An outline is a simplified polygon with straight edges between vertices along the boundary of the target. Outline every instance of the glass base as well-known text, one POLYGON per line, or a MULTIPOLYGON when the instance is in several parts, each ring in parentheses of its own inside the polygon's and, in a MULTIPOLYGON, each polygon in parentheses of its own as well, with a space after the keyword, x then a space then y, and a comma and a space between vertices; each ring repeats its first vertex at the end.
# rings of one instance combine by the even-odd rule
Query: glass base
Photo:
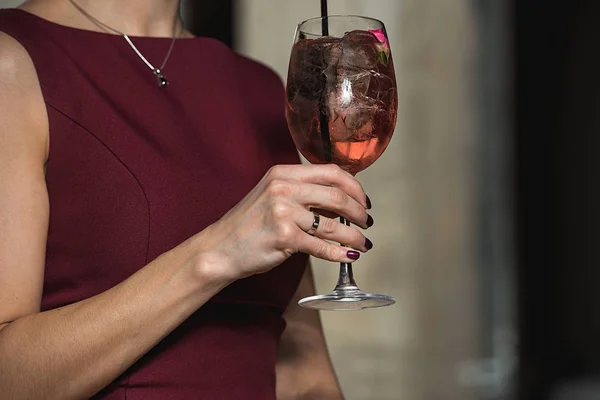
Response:
POLYGON ((393 305, 396 301, 393 297, 379 294, 366 293, 359 290, 334 290, 333 292, 322 295, 317 295, 301 299, 298 303, 302 307, 319 310, 345 311, 366 309, 383 307, 393 305))

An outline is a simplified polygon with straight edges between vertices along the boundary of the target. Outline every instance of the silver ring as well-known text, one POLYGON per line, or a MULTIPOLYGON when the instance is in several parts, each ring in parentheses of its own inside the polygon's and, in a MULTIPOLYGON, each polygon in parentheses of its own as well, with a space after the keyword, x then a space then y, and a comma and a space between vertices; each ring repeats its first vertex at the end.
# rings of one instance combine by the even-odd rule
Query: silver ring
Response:
POLYGON ((312 236, 315 233, 319 226, 320 220, 320 215, 316 213, 313 212, 313 222, 311 227, 306 233, 312 236))

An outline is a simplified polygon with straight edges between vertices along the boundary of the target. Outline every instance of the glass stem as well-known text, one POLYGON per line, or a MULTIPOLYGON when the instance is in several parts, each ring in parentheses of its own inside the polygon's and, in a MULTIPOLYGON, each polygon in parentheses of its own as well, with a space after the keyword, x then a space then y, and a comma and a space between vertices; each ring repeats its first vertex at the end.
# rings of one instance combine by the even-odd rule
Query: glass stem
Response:
MULTIPOLYGON (((352 263, 340 263, 340 271, 338 281, 336 286, 334 290, 339 291, 358 290, 358 286, 356 284, 354 280, 352 267, 352 263)), ((350 222, 343 217, 340 217, 340 222, 345 225, 350 226, 350 222)))

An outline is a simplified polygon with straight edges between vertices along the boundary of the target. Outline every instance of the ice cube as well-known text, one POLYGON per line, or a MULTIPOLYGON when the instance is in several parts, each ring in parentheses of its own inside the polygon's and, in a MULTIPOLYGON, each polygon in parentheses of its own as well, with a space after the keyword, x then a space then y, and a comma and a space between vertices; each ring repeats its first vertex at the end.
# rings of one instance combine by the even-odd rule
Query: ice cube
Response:
POLYGON ((334 79, 334 74, 331 70, 335 71, 341 52, 341 40, 333 38, 322 38, 311 40, 302 40, 295 44, 292 50, 288 79, 289 85, 288 92, 288 96, 295 96, 299 94, 308 99, 319 99, 330 80, 334 79))
POLYGON ((375 116, 380 109, 376 102, 369 102, 356 103, 345 110, 346 115, 343 119, 346 127, 349 131, 353 132, 353 140, 359 141, 367 139, 373 135, 374 123, 375 116))
POLYGON ((383 102, 387 104, 390 100, 389 96, 390 92, 395 93, 395 83, 393 79, 389 76, 376 71, 370 71, 370 84, 368 90, 365 94, 369 97, 383 102))
POLYGON ((327 38, 325 39, 321 39, 322 53, 322 63, 328 67, 331 66, 337 66, 340 57, 342 53, 342 40, 335 38, 327 38))
POLYGON ((377 46, 379 42, 375 36, 371 32, 357 30, 346 33, 341 41, 342 45, 342 51, 338 66, 351 70, 355 68, 364 70, 373 69, 377 66, 377 57, 378 51, 377 46))
POLYGON ((354 141, 363 140, 373 136, 374 125, 375 116, 383 110, 385 110, 384 104, 378 100, 370 98, 360 94, 351 93, 343 94, 339 91, 330 91, 328 98, 328 108, 330 132, 333 141, 337 141, 350 140, 354 141), (347 98, 343 96, 352 96, 347 98))
POLYGON ((353 97, 359 95, 367 96, 371 85, 371 75, 372 75, 370 71, 359 71, 361 72, 342 70, 338 69, 339 82, 341 82, 342 87, 346 87, 349 89, 345 92, 350 92, 353 97))
POLYGON ((373 74, 377 72, 377 49, 378 39, 371 33, 363 31, 353 31, 346 34, 342 40, 342 52, 337 67, 337 89, 340 93, 342 101, 342 105, 349 105, 349 99, 358 95, 370 97, 369 94, 373 74))

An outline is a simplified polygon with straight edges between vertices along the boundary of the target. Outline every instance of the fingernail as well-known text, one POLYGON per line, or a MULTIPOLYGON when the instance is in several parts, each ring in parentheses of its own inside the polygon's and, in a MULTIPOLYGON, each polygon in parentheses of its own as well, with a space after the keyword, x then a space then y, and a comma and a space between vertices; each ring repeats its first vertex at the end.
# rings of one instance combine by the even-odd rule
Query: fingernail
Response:
POLYGON ((371 201, 368 195, 366 197, 367 209, 371 209, 372 207, 371 201))
POLYGON ((374 221, 371 215, 368 214, 368 217, 366 223, 368 227, 369 227, 373 226, 374 222, 374 221))
POLYGON ((351 250, 347 252, 347 257, 353 260, 358 260, 360 256, 360 253, 356 251, 351 250))
POLYGON ((368 251, 369 250, 373 248, 373 243, 367 238, 365 238, 365 247, 366 247, 368 251))

